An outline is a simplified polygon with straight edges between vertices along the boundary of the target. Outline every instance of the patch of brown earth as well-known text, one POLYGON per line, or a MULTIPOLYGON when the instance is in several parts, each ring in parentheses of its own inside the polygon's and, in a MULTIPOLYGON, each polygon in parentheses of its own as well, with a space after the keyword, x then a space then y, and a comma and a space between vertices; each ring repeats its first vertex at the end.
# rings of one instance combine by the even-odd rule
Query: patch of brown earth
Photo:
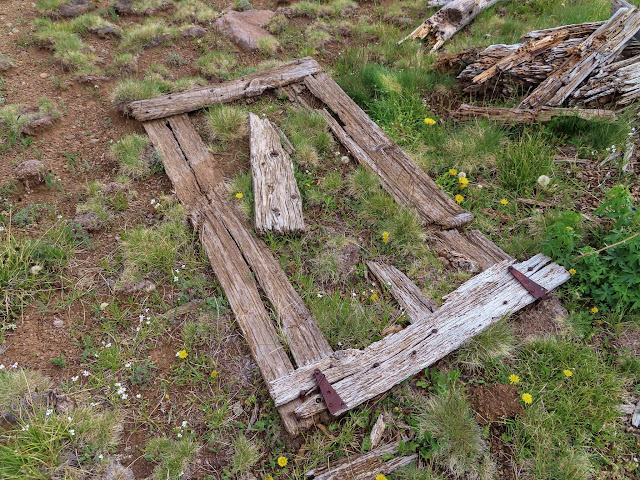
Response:
POLYGON ((484 425, 514 417, 522 413, 522 407, 516 387, 511 385, 497 384, 470 387, 468 397, 470 400, 477 419, 480 424, 484 425))
POLYGON ((543 338, 559 334, 564 330, 565 322, 564 322, 568 315, 566 310, 557 299, 553 298, 552 299, 540 301, 532 305, 516 315, 511 323, 515 334, 521 341, 526 342, 539 338, 543 338))

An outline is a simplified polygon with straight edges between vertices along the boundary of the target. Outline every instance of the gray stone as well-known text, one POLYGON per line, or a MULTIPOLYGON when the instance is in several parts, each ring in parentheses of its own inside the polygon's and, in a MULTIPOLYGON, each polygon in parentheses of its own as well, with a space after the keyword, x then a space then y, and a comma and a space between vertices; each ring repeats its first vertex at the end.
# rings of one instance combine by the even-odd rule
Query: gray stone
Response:
POLYGON ((61 5, 58 10, 59 15, 63 17, 75 17, 86 13, 92 9, 91 3, 87 0, 72 0, 72 1, 61 5))
POLYGON ((64 325, 64 321, 58 318, 56 318, 53 322, 53 326, 56 328, 62 328, 64 325))
POLYGON ((122 465, 118 461, 112 460, 107 466, 104 474, 102 478, 104 480, 135 480, 135 477, 131 469, 122 465))
POLYGON ((182 36, 185 38, 198 38, 203 37, 207 34, 207 30, 205 28, 198 26, 191 26, 187 28, 182 32, 182 36))
POLYGON ((110 182, 110 183, 103 185, 101 189, 101 193, 107 196, 122 192, 127 190, 128 186, 122 183, 118 182, 110 182))
POLYGON ((242 12, 231 11, 222 16, 216 21, 216 25, 219 30, 230 38, 243 49, 247 51, 253 51, 258 49, 258 42, 263 38, 275 38, 263 28, 269 21, 275 13, 268 10, 250 10, 242 12))
POLYGON ((11 61, 5 60, 1 60, 0 58, 0 72, 5 72, 14 67, 14 65, 11 61))
POLYGON ((32 159, 21 163, 16 167, 15 172, 16 178, 27 186, 40 184, 44 182, 44 175, 46 171, 46 168, 44 164, 38 160, 32 159))
POLYGON ((31 120, 24 124, 21 131, 24 135, 33 136, 46 130, 52 126, 57 119, 51 115, 47 114, 45 115, 31 120))
POLYGON ((73 221, 85 230, 89 232, 93 232, 99 230, 104 226, 96 214, 92 212, 82 212, 75 216, 73 221))
POLYGON ((115 25, 105 25, 107 26, 98 27, 100 28, 89 29, 90 32, 96 34, 100 37, 103 38, 107 38, 111 36, 117 36, 117 30, 115 25))

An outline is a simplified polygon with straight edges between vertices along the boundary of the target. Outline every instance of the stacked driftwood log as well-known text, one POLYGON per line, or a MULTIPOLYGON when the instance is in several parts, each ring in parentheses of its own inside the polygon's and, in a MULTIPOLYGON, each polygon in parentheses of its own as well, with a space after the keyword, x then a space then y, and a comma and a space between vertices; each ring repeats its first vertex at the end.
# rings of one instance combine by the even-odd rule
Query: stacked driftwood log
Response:
POLYGON ((570 106, 574 107, 622 109, 640 97, 640 41, 634 38, 640 29, 640 11, 633 7, 625 7, 617 10, 608 21, 563 26, 531 32, 523 37, 521 43, 510 45, 493 45, 480 52, 469 51, 444 59, 440 64, 445 67, 457 67, 462 70, 458 77, 465 91, 493 97, 497 96, 512 97, 519 93, 529 93, 518 106, 519 112, 536 111, 544 107, 570 106))

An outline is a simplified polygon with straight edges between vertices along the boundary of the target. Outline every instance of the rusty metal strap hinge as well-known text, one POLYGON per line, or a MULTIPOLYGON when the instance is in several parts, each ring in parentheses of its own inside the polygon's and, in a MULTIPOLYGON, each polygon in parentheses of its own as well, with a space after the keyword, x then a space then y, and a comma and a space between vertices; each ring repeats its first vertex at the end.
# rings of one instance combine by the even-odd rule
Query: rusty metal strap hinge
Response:
POLYGON ((346 403, 342 400, 333 387, 329 383, 325 376, 319 369, 315 369, 313 373, 317 382, 320 392, 331 415, 335 415, 335 413, 347 407, 346 403))
POLYGON ((508 266, 508 270, 521 285, 536 299, 547 299, 551 298, 551 294, 543 287, 516 269, 512 266, 508 266))

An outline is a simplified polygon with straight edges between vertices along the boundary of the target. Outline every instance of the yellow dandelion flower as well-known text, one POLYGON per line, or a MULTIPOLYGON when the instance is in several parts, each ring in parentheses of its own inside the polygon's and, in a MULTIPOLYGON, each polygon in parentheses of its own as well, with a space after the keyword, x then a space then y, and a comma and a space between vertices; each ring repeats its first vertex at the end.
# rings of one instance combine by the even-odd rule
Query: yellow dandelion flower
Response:
POLYGON ((595 314, 596 313, 599 311, 597 307, 593 307, 591 310, 591 313, 595 314))
POLYGON ((468 178, 464 177, 459 177, 459 180, 460 184, 466 186, 469 182, 468 178))
POLYGON ((520 379, 518 375, 512 374, 509 376, 509 380, 511 384, 516 384, 520 382, 520 379))
POLYGON ((524 393, 521 397, 524 403, 527 404, 531 404, 532 402, 532 395, 528 393, 524 393))
POLYGON ((603 321, 601 320, 597 320, 597 322, 596 323, 600 325, 604 324, 603 323, 603 321))
POLYGON ((264 480, 273 480, 273 478, 271 474, 267 474, 264 478, 264 480))
POLYGON ((186 358, 188 355, 187 351, 185 350, 181 350, 176 353, 176 357, 178 357, 182 359, 186 358))
POLYGON ((571 268, 569 271, 570 274, 573 275, 577 273, 575 269, 571 268))
POLYGON ((218 374, 217 370, 213 370, 210 375, 212 379, 213 378, 216 378, 218 374))
POLYGON ((455 200, 458 204, 462 203, 463 200, 464 202, 464 197, 462 195, 458 194, 455 196, 455 200))
POLYGON ((424 119, 424 123, 428 125, 432 125, 436 124, 436 121, 434 119, 427 117, 424 119))
POLYGON ((566 377, 571 377, 573 374, 571 370, 565 369, 563 372, 566 377))
POLYGON ((288 463, 288 459, 286 457, 282 456, 280 456, 277 461, 279 466, 281 467, 285 467, 287 464, 288 463))
POLYGON ((503 205, 507 205, 509 203, 507 199, 504 198, 500 200, 500 203, 503 205))
POLYGON ((378 474, 377 476, 376 474, 375 480, 387 480, 386 476, 383 474, 378 474))
POLYGON ((566 230, 570 231, 575 230, 571 227, 569 226, 566 226, 566 230))
POLYGON ((389 232, 385 231, 382 234, 382 239, 385 244, 389 242, 389 232))
POLYGON ((459 173, 458 172, 456 169, 450 169, 449 172, 450 175, 455 176, 459 173))
POLYGON ((370 298, 371 302, 376 302, 378 298, 378 297, 377 293, 373 293, 370 298))
POLYGON ((235 194, 236 198, 241 199, 243 198, 243 194, 240 192, 239 192, 235 194))
POLYGON ((165 399, 169 399, 169 395, 167 392, 164 397, 165 399))

